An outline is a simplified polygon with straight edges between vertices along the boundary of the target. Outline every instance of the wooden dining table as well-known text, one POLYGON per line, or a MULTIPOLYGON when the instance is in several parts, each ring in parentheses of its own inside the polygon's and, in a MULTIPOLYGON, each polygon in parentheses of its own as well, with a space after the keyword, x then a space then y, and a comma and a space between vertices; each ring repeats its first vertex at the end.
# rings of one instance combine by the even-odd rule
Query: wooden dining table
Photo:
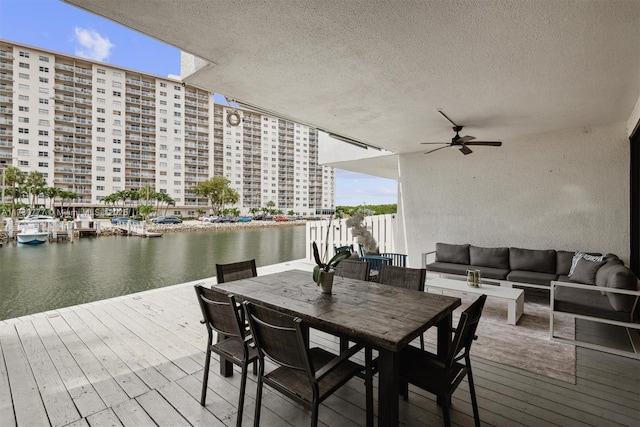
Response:
POLYGON ((444 357, 448 353, 452 331, 452 313, 461 303, 460 298, 422 292, 336 276, 334 282, 332 294, 323 294, 312 278, 311 271, 290 270, 214 285, 218 289, 233 295, 240 301, 250 301, 302 319, 307 326, 368 346, 378 351, 379 394, 378 399, 378 426, 397 426, 399 422, 399 352, 414 339, 433 326, 437 327, 437 353, 444 357))

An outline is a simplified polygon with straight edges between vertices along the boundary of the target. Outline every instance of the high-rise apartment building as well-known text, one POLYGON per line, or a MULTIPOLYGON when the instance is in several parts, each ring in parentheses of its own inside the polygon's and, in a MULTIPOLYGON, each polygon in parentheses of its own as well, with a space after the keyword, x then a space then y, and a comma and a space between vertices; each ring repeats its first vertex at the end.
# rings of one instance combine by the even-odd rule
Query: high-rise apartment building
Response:
POLYGON ((76 193, 80 197, 64 205, 80 208, 106 208, 101 200, 111 193, 150 186, 158 192, 167 193, 176 203, 170 210, 179 215, 195 216, 198 210, 206 210, 210 203, 192 192, 193 185, 215 176, 225 176, 241 196, 237 206, 245 214, 252 208, 262 208, 272 201, 276 209, 301 215, 313 215, 333 208, 335 201, 335 180, 333 168, 318 165, 318 133, 314 128, 253 111, 213 103, 212 93, 182 83, 178 77, 161 77, 7 41, 0 40, 0 169, 12 164, 25 172, 40 171, 49 185, 76 193), (242 117, 238 126, 232 126, 227 119, 230 113, 242 117))

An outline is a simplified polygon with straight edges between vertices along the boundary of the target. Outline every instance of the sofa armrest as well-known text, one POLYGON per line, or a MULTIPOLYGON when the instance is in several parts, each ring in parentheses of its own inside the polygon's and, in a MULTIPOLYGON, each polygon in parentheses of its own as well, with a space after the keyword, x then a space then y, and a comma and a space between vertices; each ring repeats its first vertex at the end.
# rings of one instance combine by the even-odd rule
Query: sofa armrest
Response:
POLYGON ((426 266, 429 262, 428 258, 430 254, 431 255, 435 255, 436 251, 434 250, 435 251, 426 252, 421 254, 422 258, 422 268, 426 268, 426 266))
POLYGON ((613 288, 575 283, 555 281, 552 281, 550 285, 550 309, 554 311, 554 292, 556 287, 564 287, 594 291, 600 291, 604 293, 611 293, 624 295, 635 296, 634 302, 630 313, 631 321, 637 321, 636 311, 640 308, 640 290, 632 290, 613 288))

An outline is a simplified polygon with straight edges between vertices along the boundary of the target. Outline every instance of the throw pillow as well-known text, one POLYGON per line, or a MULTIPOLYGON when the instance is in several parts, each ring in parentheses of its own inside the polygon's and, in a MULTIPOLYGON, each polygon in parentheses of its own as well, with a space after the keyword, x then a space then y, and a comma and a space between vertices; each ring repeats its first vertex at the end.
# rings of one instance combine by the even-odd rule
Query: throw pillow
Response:
POLYGON ((600 267, 605 264, 605 261, 589 261, 586 257, 582 257, 578 259, 578 260, 574 269, 573 273, 569 275, 570 279, 573 281, 591 285, 595 285, 597 272, 600 267))
POLYGON ((574 255, 570 269, 568 275, 571 279, 577 264, 579 260, 583 258, 588 261, 597 262, 603 261, 604 257, 605 256, 599 255, 588 254, 583 252, 577 251, 574 255))

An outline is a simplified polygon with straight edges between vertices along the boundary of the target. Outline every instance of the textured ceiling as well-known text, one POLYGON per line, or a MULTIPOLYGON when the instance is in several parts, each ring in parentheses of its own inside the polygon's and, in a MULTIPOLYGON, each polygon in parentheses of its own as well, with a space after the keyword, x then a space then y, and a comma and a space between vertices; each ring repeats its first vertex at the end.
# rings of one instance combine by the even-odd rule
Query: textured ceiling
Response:
POLYGON ((255 0, 219 1, 185 0, 64 0, 170 44, 213 63, 186 79, 192 84, 397 153, 425 151, 419 142, 446 142, 453 136, 450 124, 436 111, 441 107, 455 122, 466 126, 462 132, 484 140, 508 140, 532 134, 627 121, 640 94, 640 1, 568 1, 564 0, 442 1, 319 0, 315 1, 255 0))

